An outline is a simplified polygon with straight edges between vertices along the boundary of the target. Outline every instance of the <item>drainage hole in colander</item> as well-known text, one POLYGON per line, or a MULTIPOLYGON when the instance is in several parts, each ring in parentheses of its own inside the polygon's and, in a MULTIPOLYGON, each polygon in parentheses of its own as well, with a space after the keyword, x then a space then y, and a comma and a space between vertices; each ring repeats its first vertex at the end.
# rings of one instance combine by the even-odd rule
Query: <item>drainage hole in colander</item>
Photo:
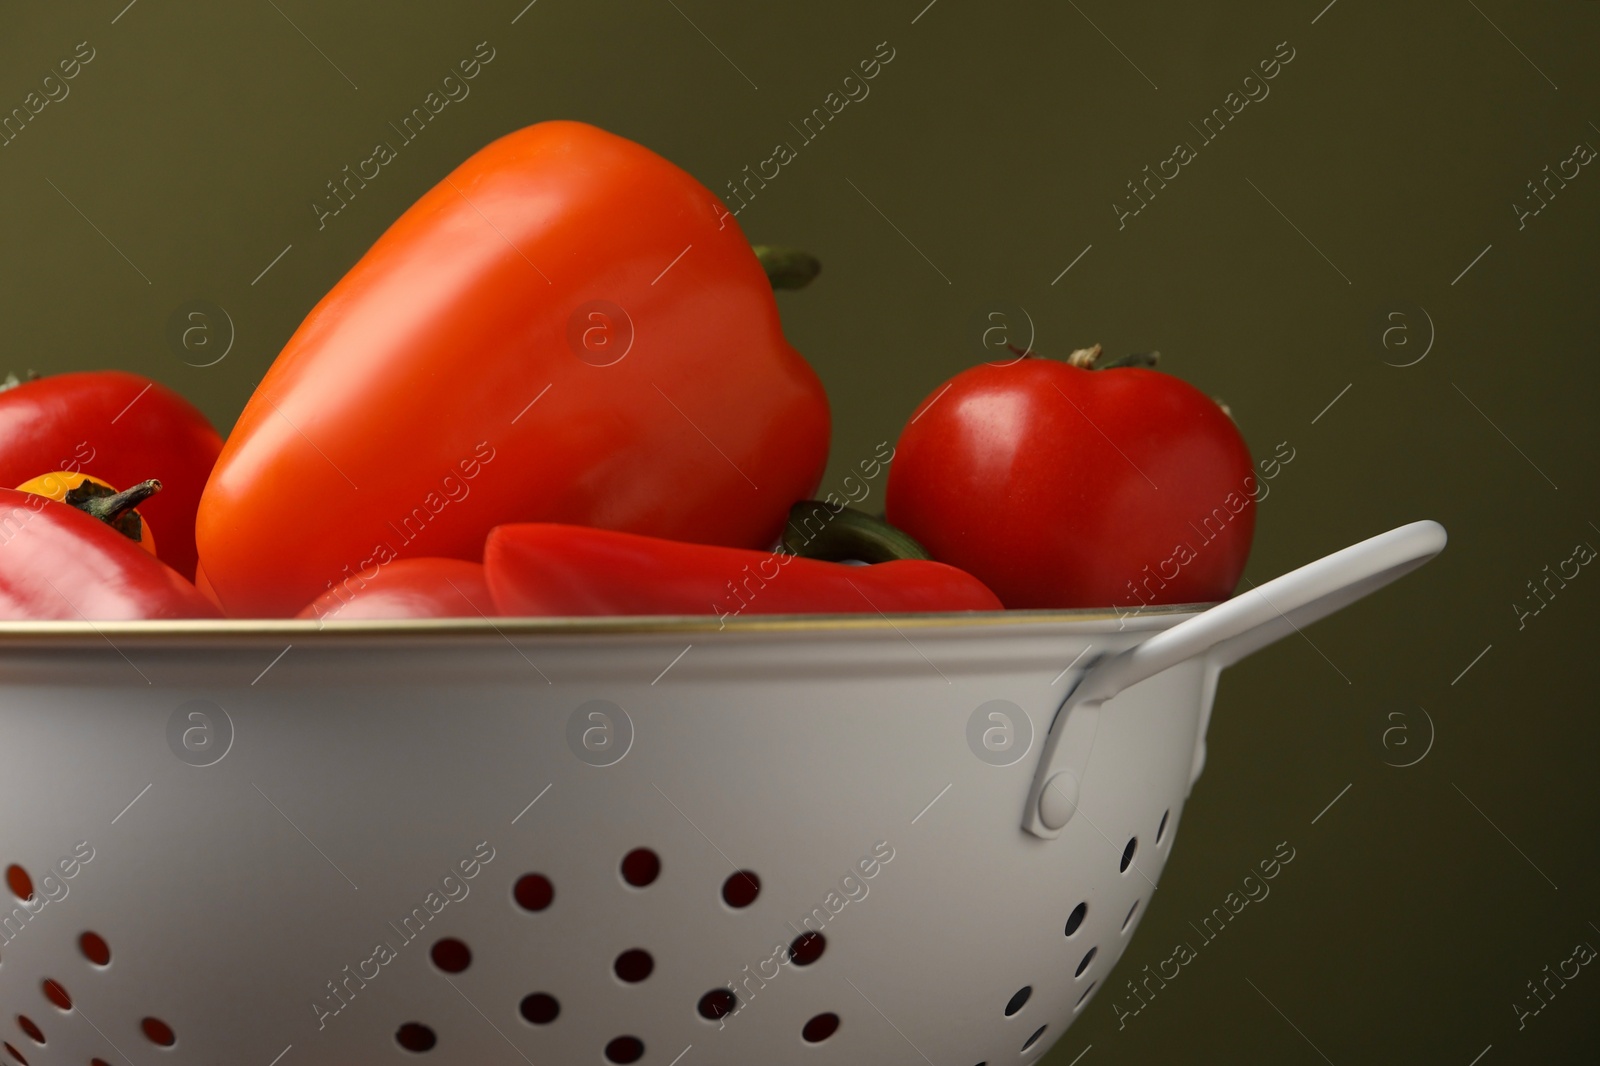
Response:
POLYGON ((795 939, 790 945, 789 958, 795 965, 804 966, 814 963, 823 955, 826 947, 826 939, 822 934, 814 931, 807 931, 795 939))
POLYGON ((1128 929, 1137 911, 1141 901, 1137 899, 1128 912, 1121 927, 1121 931, 1125 933, 1128 929))
POLYGON ((632 1036, 620 1036, 612 1040, 606 1045, 604 1054, 608 1062, 626 1064, 636 1062, 641 1058, 644 1052, 644 1046, 641 1040, 632 1036))
POLYGON ((728 988, 716 988, 702 996, 698 1004, 698 1012, 703 1018, 714 1021, 734 1012, 738 1006, 737 996, 728 988))
POLYGON ((24 1066, 28 1066, 28 1060, 14 1047, 8 1042, 2 1044, 6 1050, 16 1061, 24 1066))
POLYGON ((641 847, 630 851, 624 858, 621 865, 621 874, 628 885, 641 888, 648 886, 658 878, 661 870, 661 862, 659 856, 650 849, 641 847))
POLYGON ((1047 1029, 1048 1025, 1042 1025, 1034 1032, 1022 1046, 1021 1051, 1025 1052, 1037 1042, 1047 1029))
POLYGON ((1075 977, 1081 977, 1091 964, 1097 953, 1098 949, 1097 946, 1090 948, 1088 952, 1084 955, 1075 972, 1075 977))
POLYGON ((69 995, 60 983, 52 979, 46 979, 42 984, 43 990, 46 997, 51 1003, 63 1011, 72 1011, 72 1001, 69 995))
POLYGON ((830 1012, 816 1015, 809 1020, 802 1029, 802 1038, 808 1043, 814 1044, 823 1042, 832 1036, 839 1028, 840 1020, 836 1014, 830 1012))
POLYGON ((33 885, 30 876, 20 865, 12 864, 7 867, 5 875, 7 884, 11 891, 19 900, 26 901, 34 895, 33 885))
POLYGON ((1074 1011, 1081 1009, 1086 1001, 1093 992, 1097 986, 1098 982, 1092 982, 1080 997, 1075 1006, 1074 1011))
POLYGON ((761 885, 760 879, 753 871, 742 870, 729 876, 722 886, 722 898, 731 908, 740 909, 750 906, 759 895, 761 885))
POLYGON ((454 974, 463 972, 471 965, 472 952, 465 943, 455 938, 446 938, 438 941, 431 948, 430 955, 434 965, 444 972, 454 974))
POLYGON ((37 1044, 43 1045, 47 1042, 42 1031, 31 1019, 24 1015, 17 1015, 17 1024, 24 1033, 37 1044))
POLYGON ((1161 845, 1163 841, 1170 814, 1170 810, 1166 810, 1163 814, 1159 824, 1156 839, 1156 845, 1161 845))
POLYGON ((1087 912, 1087 902, 1080 902, 1070 914, 1065 927, 1065 934, 1068 938, 1074 935, 1083 922, 1087 912))
POLYGON ((409 1022, 400 1026, 395 1035, 397 1043, 404 1049, 415 1052, 427 1052, 437 1045, 437 1037, 432 1029, 420 1023, 409 1022))
POLYGON ((649 977, 653 970, 654 964, 652 956, 646 951, 636 948, 624 952, 618 956, 614 962, 614 971, 617 977, 626 983, 638 983, 649 977))
POLYGON ((556 998, 546 993, 535 993, 522 998, 519 1009, 522 1017, 531 1024, 545 1025, 554 1021, 560 1013, 560 1006, 556 998))
POLYGON ((1125 873, 1132 862, 1137 846, 1137 837, 1132 837, 1128 842, 1122 855, 1119 868, 1121 872, 1125 873))
POLYGON ((111 953, 107 942, 99 935, 91 931, 87 931, 82 934, 79 939, 80 950, 84 957, 97 966, 107 966, 111 958, 111 953))
POLYGON ((164 1047, 172 1047, 176 1041, 175 1033, 170 1026, 162 1020, 152 1017, 145 1017, 141 1022, 141 1028, 145 1036, 154 1044, 164 1047))
POLYGON ((1004 1009, 1005 1017, 1011 1017, 1020 1011, 1031 996, 1032 986, 1024 986, 1011 997, 1004 1009))
POLYGON ((554 890, 551 881, 541 874, 531 873, 520 877, 514 887, 514 899, 522 909, 535 912, 546 910, 553 902, 554 890))

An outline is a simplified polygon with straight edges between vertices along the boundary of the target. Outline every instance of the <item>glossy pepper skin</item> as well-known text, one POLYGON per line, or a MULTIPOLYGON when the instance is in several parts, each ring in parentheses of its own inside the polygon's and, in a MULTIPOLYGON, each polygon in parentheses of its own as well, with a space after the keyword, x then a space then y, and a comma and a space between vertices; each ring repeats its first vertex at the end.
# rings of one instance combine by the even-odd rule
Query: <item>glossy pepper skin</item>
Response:
POLYGON ((66 504, 12 489, 0 489, 0 618, 8 620, 85 620, 94 621, 220 617, 218 610, 182 576, 114 528, 66 504))
POLYGON ((194 582, 196 587, 206 599, 215 605, 219 612, 223 611, 222 605, 211 587, 202 567, 197 567, 194 582))
POLYGON ((580 524, 721 545, 758 546, 775 541, 792 501, 811 495, 824 469, 830 426, 826 397, 814 372, 784 338, 769 282, 744 236, 721 202, 685 172, 638 144, 577 122, 547 122, 509 134, 476 153, 409 209, 310 313, 265 376, 230 436, 200 505, 200 555, 212 586, 232 616, 291 614, 340 581, 397 557, 480 558, 484 538, 494 525, 533 520, 580 524))
POLYGON ((424 557, 398 560, 379 569, 370 579, 352 578, 325 592, 300 612, 298 618, 330 620, 411 619, 493 616, 498 613, 488 589, 482 564, 462 560, 424 557))
POLYGON ((202 413, 176 392, 150 379, 119 371, 95 371, 48 376, 0 390, 0 486, 11 488, 50 472, 89 473, 123 489, 151 477, 162 481, 163 491, 140 506, 141 513, 158 535, 158 557, 186 577, 193 577, 196 568, 195 517, 201 494, 223 442, 202 413))
POLYGON ((1245 566, 1254 530, 1256 481, 1250 453, 1235 424, 1213 399, 1177 377, 1142 367, 1091 370, 1032 356, 1003 364, 985 364, 963 371, 931 395, 901 433, 886 488, 887 520, 913 537, 935 558, 963 568, 983 580, 1011 608, 1129 608, 1152 603, 1218 602, 1230 596, 1245 566))
POLYGON ((860 566, 750 550, 679 542, 584 527, 536 523, 497 527, 487 538, 484 564, 490 592, 504 616, 714 615, 724 618, 741 614, 887 613, 1000 610, 1000 601, 978 580, 956 568, 932 561, 903 560, 860 566))

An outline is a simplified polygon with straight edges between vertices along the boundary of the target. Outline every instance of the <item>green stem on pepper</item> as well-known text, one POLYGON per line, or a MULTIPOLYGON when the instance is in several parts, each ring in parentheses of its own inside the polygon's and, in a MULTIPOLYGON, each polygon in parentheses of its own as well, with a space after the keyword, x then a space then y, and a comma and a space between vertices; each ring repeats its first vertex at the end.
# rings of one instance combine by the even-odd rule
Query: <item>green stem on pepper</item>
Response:
POLYGON ((120 492, 113 492, 109 487, 87 480, 67 491, 62 501, 113 527, 134 541, 141 541, 143 536, 142 517, 133 509, 162 489, 161 481, 151 478, 120 492))
POLYGON ((837 509, 822 501, 808 500, 793 505, 782 538, 782 546, 785 551, 801 557, 837 562, 853 560, 870 564, 898 560, 927 560, 932 557, 921 545, 907 534, 883 520, 848 507, 837 509), (813 525, 818 527, 814 533, 810 530, 813 525))
POLYGON ((778 246, 753 245, 752 249, 760 262, 774 290, 785 289, 794 290, 806 287, 820 273, 821 263, 816 257, 802 250, 778 246))

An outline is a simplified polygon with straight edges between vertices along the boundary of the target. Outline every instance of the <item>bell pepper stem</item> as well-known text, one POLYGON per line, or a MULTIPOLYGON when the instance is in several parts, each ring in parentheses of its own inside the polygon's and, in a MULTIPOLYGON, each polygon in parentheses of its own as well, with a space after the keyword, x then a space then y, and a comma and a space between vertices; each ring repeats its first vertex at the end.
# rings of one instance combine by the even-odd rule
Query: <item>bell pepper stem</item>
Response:
POLYGON ((73 504, 93 517, 113 525, 119 518, 162 489, 161 481, 150 479, 117 493, 90 498, 73 504))
POLYGON ((836 508, 822 501, 808 500, 793 505, 782 538, 782 546, 785 551, 801 557, 837 562, 851 560, 870 563, 907 559, 927 560, 931 557, 923 547, 907 534, 883 520, 848 507, 836 508))
POLYGON ((773 290, 805 288, 820 273, 821 265, 816 257, 802 250, 778 246, 755 245, 751 246, 766 273, 773 290))

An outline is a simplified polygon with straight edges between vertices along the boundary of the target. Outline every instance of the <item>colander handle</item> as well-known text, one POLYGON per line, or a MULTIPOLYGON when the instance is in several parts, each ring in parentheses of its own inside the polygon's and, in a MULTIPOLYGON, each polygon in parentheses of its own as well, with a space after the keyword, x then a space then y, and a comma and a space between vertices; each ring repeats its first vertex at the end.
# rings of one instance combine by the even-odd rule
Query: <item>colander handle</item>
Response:
POLYGON ((1446 546, 1446 531, 1435 521, 1417 521, 1370 538, 1248 590, 1125 651, 1090 664, 1058 711, 1047 734, 1024 814, 1023 829, 1042 838, 1055 838, 1076 810, 1079 784, 1084 778, 1103 703, 1137 683, 1190 659, 1206 655, 1219 667, 1225 667, 1379 589, 1433 558, 1446 546))

